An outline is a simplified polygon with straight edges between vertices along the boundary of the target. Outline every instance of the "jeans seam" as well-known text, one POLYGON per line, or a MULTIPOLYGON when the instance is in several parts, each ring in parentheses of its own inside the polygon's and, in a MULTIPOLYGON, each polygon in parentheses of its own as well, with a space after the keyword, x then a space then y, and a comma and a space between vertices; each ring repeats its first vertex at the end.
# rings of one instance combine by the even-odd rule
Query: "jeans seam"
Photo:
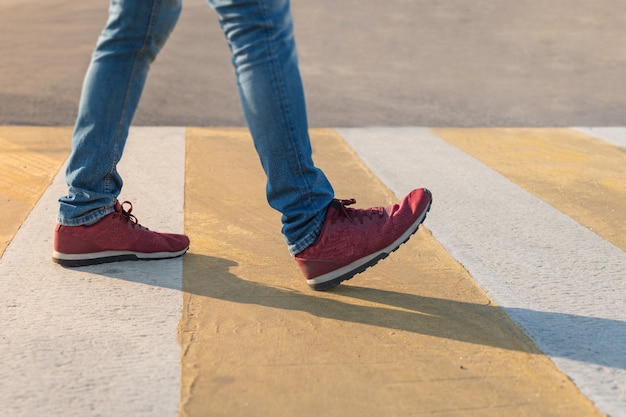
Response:
POLYGON ((110 187, 110 178, 116 168, 118 157, 121 158, 121 153, 119 147, 121 132, 122 127, 125 125, 124 121, 127 113, 128 103, 130 95, 130 87, 134 80, 137 68, 137 61, 140 55, 145 53, 149 40, 151 39, 155 16, 160 4, 160 0, 154 0, 148 23, 148 27, 141 47, 137 53, 133 56, 133 63, 127 83, 123 102, 117 127, 114 136, 113 157, 111 161, 112 163, 108 174, 104 180, 104 193, 109 193, 110 187))
MULTIPOLYGON (((279 82, 282 68, 278 61, 278 57, 271 53, 269 63, 273 85, 276 86, 276 91, 280 104, 284 111, 280 116, 283 120, 286 131, 290 138, 288 145, 292 154, 296 157, 297 170, 303 180, 302 184, 306 192, 306 202, 310 207, 313 203, 312 195, 313 191, 313 187, 304 172, 302 159, 298 148, 294 146, 294 141, 298 133, 294 125, 292 117, 292 109, 289 105, 289 101, 286 99, 287 95, 284 84, 279 82)), ((316 241, 320 234, 324 224, 324 219, 326 214, 325 209, 309 220, 313 227, 309 234, 299 239, 294 244, 288 244, 288 249, 291 254, 295 255, 305 249, 316 241)), ((264 4, 261 4, 264 20, 269 23, 268 27, 274 26, 267 13, 267 9, 264 4)), ((265 36, 268 48, 272 51, 275 49, 275 40, 270 36, 265 36)), ((293 54, 297 54, 295 42, 292 37, 289 41, 293 43, 293 48, 290 49, 292 54, 288 58, 289 60, 294 59, 293 54)), ((271 29, 265 29, 267 35, 271 35, 271 29)), ((306 134, 308 134, 308 127, 306 127, 306 134)))
MULTIPOLYGON (((284 114, 280 115, 287 127, 287 132, 290 138, 288 142, 292 154, 296 155, 297 167, 298 171, 303 178, 306 190, 306 197, 310 205, 311 203, 312 186, 303 174, 303 166, 300 154, 294 146, 293 140, 297 133, 291 117, 292 111, 286 98, 287 95, 283 84, 278 82, 281 78, 279 74, 282 70, 280 64, 279 66, 275 54, 271 53, 270 65, 273 85, 277 88, 278 99, 285 111, 284 114)), ((260 6, 263 12, 263 17, 266 23, 270 22, 266 27, 271 27, 275 26, 271 19, 269 18, 266 5, 260 1, 260 6)), ((265 29, 266 33, 267 45, 271 52, 275 50, 275 44, 271 36, 271 29, 265 29)))

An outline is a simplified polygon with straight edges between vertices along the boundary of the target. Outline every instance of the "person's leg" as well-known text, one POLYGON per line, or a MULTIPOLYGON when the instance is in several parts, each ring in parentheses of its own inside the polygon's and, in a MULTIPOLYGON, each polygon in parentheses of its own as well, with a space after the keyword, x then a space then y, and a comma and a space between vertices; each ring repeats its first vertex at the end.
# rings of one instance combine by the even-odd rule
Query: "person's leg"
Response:
POLYGON ((355 200, 334 200, 332 187, 322 172, 316 168, 312 160, 303 90, 297 60, 289 0, 208 0, 217 12, 232 52, 243 111, 267 178, 267 197, 270 205, 282 213, 284 237, 310 287, 317 290, 324 290, 335 286, 376 263, 396 249, 413 234, 424 220, 431 203, 431 193, 424 189, 414 190, 400 202, 392 206, 369 209, 346 208, 355 200))
POLYGON ((59 199, 58 223, 54 232, 53 261, 65 266, 78 266, 125 260, 169 258, 182 255, 189 248, 189 239, 185 235, 154 232, 140 225, 132 213, 132 205, 127 202, 121 204, 116 200, 122 188, 122 180, 116 169, 124 148, 129 128, 140 98, 150 66, 176 24, 181 8, 181 0, 111 0, 107 24, 100 37, 85 79, 66 175, 68 194, 59 199))
POLYGON ((100 36, 84 81, 78 115, 72 140, 72 148, 66 173, 66 181, 68 185, 68 194, 60 199, 58 222, 62 225, 71 226, 92 224, 113 211, 122 186, 122 180, 115 168, 122 155, 129 128, 140 98, 150 66, 176 24, 181 8, 181 0, 111 0, 108 21, 100 36))
POLYGON ((308 128, 304 94, 298 66, 289 0, 208 0, 217 13, 232 52, 243 112, 267 178, 267 198, 270 206, 282 213, 283 234, 292 255, 300 252, 315 241, 321 229, 327 207, 334 197, 333 189, 324 174, 313 163, 308 128))

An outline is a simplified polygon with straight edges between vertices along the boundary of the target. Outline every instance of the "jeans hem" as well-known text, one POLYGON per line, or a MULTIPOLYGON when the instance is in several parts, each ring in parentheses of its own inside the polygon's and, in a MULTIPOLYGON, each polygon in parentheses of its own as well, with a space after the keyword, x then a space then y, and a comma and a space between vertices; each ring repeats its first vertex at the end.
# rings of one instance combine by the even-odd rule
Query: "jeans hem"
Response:
POLYGON ((326 214, 325 210, 321 215, 322 221, 316 221, 316 227, 306 236, 297 242, 292 244, 288 244, 288 249, 291 255, 294 256, 303 251, 308 247, 315 243, 318 239, 321 233, 323 227, 326 214))
POLYGON ((115 211, 113 206, 108 208, 99 209, 88 214, 75 219, 68 219, 64 218, 59 215, 57 221, 60 225, 67 226, 86 226, 91 225, 96 223, 109 214, 115 211))

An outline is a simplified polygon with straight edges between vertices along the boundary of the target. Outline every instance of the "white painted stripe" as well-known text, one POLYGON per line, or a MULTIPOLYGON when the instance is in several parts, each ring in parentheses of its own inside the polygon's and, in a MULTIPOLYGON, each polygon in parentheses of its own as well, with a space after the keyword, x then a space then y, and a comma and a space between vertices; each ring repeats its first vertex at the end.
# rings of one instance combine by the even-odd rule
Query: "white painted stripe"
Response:
POLYGON ((626 127, 580 127, 575 129, 584 133, 609 142, 614 144, 622 148, 626 148, 626 127))
MULTIPOLYGON (((180 375, 180 352, 176 331, 182 306, 182 260, 178 259, 149 262, 123 262, 67 270, 51 262, 52 237, 57 207, 56 199, 66 191, 61 172, 35 207, 0 260, 0 416, 174 416, 178 415, 180 375)), ((183 128, 138 128, 131 131, 124 159, 119 168, 126 181, 122 197, 133 202, 133 212, 143 224, 152 230, 183 231, 184 164, 185 137, 183 128)))
POLYGON ((337 129, 339 133, 383 182, 399 196, 403 196, 413 188, 425 186, 433 192, 433 205, 425 225, 449 253, 465 266, 472 276, 556 364, 603 412, 615 417, 626 416, 626 254, 617 248, 475 159, 457 149, 423 128, 375 128, 371 129, 337 129))

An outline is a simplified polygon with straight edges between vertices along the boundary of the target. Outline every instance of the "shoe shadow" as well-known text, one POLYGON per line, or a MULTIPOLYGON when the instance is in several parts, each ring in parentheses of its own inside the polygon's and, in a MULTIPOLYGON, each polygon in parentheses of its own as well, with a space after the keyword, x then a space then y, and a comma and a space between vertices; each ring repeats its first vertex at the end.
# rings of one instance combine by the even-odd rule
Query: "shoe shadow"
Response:
POLYGON ((325 293, 314 292, 303 286, 303 291, 277 287, 242 279, 230 271, 237 263, 227 259, 198 254, 187 253, 182 264, 179 259, 154 262, 135 262, 99 265, 85 268, 92 273, 117 279, 176 290, 200 296, 242 304, 251 304, 271 308, 304 312, 318 317, 351 323, 356 323, 459 341, 468 343, 537 354, 544 352, 550 356, 626 370, 626 323, 621 321, 553 312, 544 312, 518 308, 511 308, 477 304, 357 286, 347 283, 325 293), (510 319, 523 324, 539 337, 541 352, 510 319), (183 281, 179 278, 183 267, 183 281))
POLYGON ((543 352, 552 356, 621 369, 626 369, 626 356, 623 351, 626 344, 626 323, 620 321, 567 314, 483 305, 356 286, 342 285, 329 292, 320 294, 306 289, 302 292, 267 285, 242 279, 229 271, 238 264, 230 260, 198 254, 186 254, 184 267, 183 291, 192 294, 237 303, 304 312, 318 317, 351 323, 356 323, 460 341, 468 343, 537 354, 541 353, 535 345, 527 339, 509 317, 519 322, 529 323, 534 333, 541 336, 543 352), (354 300, 360 300, 360 304, 355 304, 354 300))

